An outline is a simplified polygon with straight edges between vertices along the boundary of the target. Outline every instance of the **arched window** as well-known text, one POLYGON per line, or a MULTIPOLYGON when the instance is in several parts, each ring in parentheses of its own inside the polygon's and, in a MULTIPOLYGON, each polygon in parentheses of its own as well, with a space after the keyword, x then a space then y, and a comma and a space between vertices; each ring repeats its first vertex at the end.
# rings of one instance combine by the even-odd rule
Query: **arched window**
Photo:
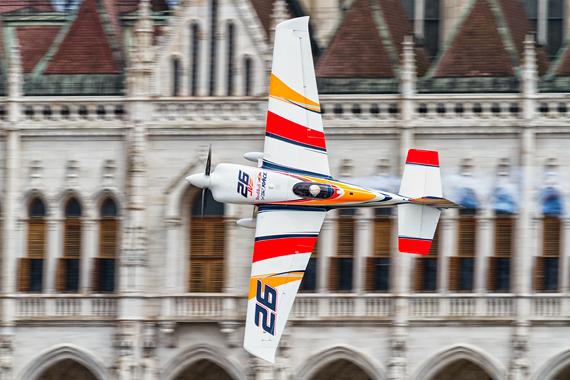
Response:
POLYGON ((542 210, 543 215, 542 226, 542 255, 535 257, 534 269, 534 290, 539 292, 543 291, 550 292, 558 291, 561 238, 561 232, 562 224, 560 218, 563 210, 562 203, 559 193, 555 188, 547 188, 544 192, 544 200, 542 210))
POLYGON ((93 274, 93 292, 111 292, 115 291, 115 280, 116 262, 118 247, 118 228, 119 228, 117 208, 115 203, 110 197, 103 202, 101 209, 100 235, 99 256, 94 259, 93 274))
POLYGON ((190 292, 195 292, 218 293, 223 291, 224 281, 225 227, 224 214, 224 204, 215 201, 209 190, 206 193, 207 199, 203 222, 201 219, 201 192, 196 196, 192 205, 192 210, 190 224, 190 233, 189 288, 190 292))
POLYGON ((338 228, 337 235, 337 249, 336 256, 330 258, 329 277, 329 290, 347 292, 352 290, 353 284, 354 241, 355 235, 355 209, 339 209, 339 217, 337 223, 338 228))
POLYGON ((180 94, 180 62, 179 58, 175 57, 172 57, 171 66, 172 64, 172 96, 179 96, 180 94))
POLYGON ((216 92, 216 77, 217 55, 217 26, 218 0, 211 0, 210 27, 210 61, 209 92, 209 96, 214 96, 216 92))
POLYGON ((232 97, 233 93, 233 81, 234 77, 233 75, 234 71, 235 53, 235 30, 234 32, 235 27, 232 22, 228 22, 227 29, 227 41, 228 45, 227 46, 227 95, 232 97))
POLYGON ((494 256, 488 257, 487 280, 487 290, 494 292, 508 292, 510 289, 510 274, 512 250, 513 228, 513 214, 503 211, 496 211, 495 218, 495 223, 494 256))
POLYGON ((56 277, 56 290, 62 292, 79 292, 81 259, 82 251, 82 221, 81 223, 82 210, 80 205, 76 198, 71 198, 67 203, 65 210, 64 241, 64 248, 63 257, 58 260, 58 265, 56 277))
POLYGON ((377 291, 386 292, 390 290, 390 259, 392 247, 392 221, 391 217, 392 213, 392 208, 375 208, 374 231, 374 237, 373 256, 367 257, 366 274, 366 283, 365 285, 366 291, 373 292, 377 291))
POLYGON ((251 57, 246 57, 244 60, 244 78, 245 96, 251 96, 253 92, 253 61, 251 57))
POLYGON ((189 55, 190 57, 190 96, 197 96, 198 75, 199 63, 199 33, 200 35, 199 25, 196 23, 192 23, 190 33, 191 31, 190 42, 191 51, 189 55))
POLYGON ((19 268, 19 282, 18 287, 20 291, 29 292, 27 291, 38 292, 42 291, 43 270, 44 256, 45 258, 46 236, 45 219, 46 213, 44 203, 37 197, 31 204, 29 212, 27 250, 27 257, 20 259, 19 268))

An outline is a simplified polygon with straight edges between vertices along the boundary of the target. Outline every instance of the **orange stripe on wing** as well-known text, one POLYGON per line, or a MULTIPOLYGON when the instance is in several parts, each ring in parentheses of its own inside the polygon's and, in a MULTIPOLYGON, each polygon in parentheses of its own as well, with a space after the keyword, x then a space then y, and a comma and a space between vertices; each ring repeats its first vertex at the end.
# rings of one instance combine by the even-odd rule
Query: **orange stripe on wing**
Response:
POLYGON ((257 280, 261 280, 265 284, 267 284, 274 288, 282 285, 296 281, 301 281, 303 277, 303 272, 299 271, 300 272, 292 272, 284 274, 271 274, 260 276, 255 276, 250 278, 250 283, 248 299, 249 300, 256 297, 257 285, 257 280))
POLYGON ((285 101, 289 101, 297 105, 312 111, 320 112, 320 105, 293 90, 282 81, 278 77, 273 74, 271 74, 270 88, 269 92, 269 96, 276 99, 285 101))

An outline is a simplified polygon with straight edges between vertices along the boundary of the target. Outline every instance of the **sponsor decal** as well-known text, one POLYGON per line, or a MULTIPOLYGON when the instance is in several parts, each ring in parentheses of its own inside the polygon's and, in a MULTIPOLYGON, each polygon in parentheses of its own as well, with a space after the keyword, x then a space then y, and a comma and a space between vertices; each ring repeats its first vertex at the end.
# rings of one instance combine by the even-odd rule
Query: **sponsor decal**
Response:
POLYGON ((266 332, 275 336, 276 307, 277 307, 277 290, 274 288, 258 279, 257 281, 256 304, 255 314, 254 318, 256 326, 261 327, 266 332), (261 291, 263 286, 263 292, 261 291))
POLYGON ((253 181, 247 173, 240 170, 238 175, 238 179, 237 192, 239 193, 247 199, 248 195, 253 196, 253 181))
POLYGON ((258 176, 257 177, 257 183, 256 196, 255 200, 264 200, 265 198, 266 187, 267 177, 267 172, 259 172, 258 176))

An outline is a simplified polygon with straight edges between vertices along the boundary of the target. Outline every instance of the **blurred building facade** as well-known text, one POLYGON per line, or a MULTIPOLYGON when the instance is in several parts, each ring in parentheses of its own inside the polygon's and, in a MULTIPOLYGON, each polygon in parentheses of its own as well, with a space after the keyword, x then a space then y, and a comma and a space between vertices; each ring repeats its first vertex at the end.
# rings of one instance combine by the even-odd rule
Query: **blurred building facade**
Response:
POLYGON ((4 0, 0 6, 0 168, 1 284, 0 379, 179 380, 200 379, 557 380, 570 379, 570 223, 567 210, 570 203, 570 51, 568 47, 570 4, 563 1, 471 0, 181 0, 176 6, 160 0, 82 0, 51 3, 47 0, 4 0), (388 210, 329 211, 291 316, 275 366, 253 358, 241 348, 254 232, 237 226, 235 220, 251 216, 251 207, 218 204, 210 198, 204 222, 200 222, 200 193, 183 179, 203 170, 209 143, 213 145, 213 164, 242 161, 243 153, 262 150, 272 48, 272 29, 280 20, 310 14, 313 49, 332 175, 396 192, 408 148, 439 150, 445 194, 467 208, 443 212, 429 257, 398 253, 395 214, 388 210))

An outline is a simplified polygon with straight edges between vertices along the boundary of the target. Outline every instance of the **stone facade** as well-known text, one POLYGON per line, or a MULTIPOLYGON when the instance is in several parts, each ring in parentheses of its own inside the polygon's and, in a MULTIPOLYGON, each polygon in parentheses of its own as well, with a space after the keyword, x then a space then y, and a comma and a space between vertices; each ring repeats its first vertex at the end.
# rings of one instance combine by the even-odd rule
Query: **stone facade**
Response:
MULTIPOLYGON (((356 217, 352 292, 334 293, 328 290, 328 258, 336 255, 339 213, 330 211, 321 231, 315 291, 298 295, 274 366, 251 357, 241 348, 254 233, 236 225, 236 219, 251 217, 251 206, 225 205, 225 279, 222 293, 188 293, 191 206, 198 193, 183 178, 203 170, 209 143, 213 148, 213 166, 223 162, 245 163, 244 152, 262 151, 271 45, 251 1, 218 0, 221 29, 215 34, 221 54, 214 94, 210 96, 208 75, 200 75, 196 96, 190 96, 189 31, 193 21, 203 26, 199 41, 207 52, 209 1, 182 0, 154 45, 150 1, 143 0, 132 32, 133 42, 128 57, 125 95, 104 97, 24 96, 19 45, 12 45, 0 129, 0 205, 2 225, 0 372, 1 380, 37 380, 61 376, 58 367, 71 379, 124 380, 248 379, 263 380, 356 379, 393 380, 508 380, 560 380, 570 378, 570 270, 570 224, 566 210, 570 202, 570 103, 568 93, 540 93, 532 38, 526 40, 520 93, 417 93, 413 43, 406 38, 398 94, 327 94, 320 97, 332 175, 396 192, 408 148, 439 150, 445 195, 460 202, 463 189, 472 189, 477 199, 476 229, 477 237, 473 292, 450 291, 448 258, 457 256, 460 214, 457 210, 445 211, 441 218, 436 292, 421 293, 413 290, 415 255, 397 253, 395 232, 386 238, 392 240, 390 292, 366 292, 364 283, 365 259, 373 254, 375 217, 373 210, 359 210, 356 217), (558 291, 547 293, 533 291, 533 257, 542 255, 544 192, 554 187, 562 205, 558 291), (92 260, 97 254, 102 201, 110 197, 117 203, 121 228, 116 293, 95 293, 92 288, 92 260), (493 255, 498 189, 508 194, 515 210, 510 292, 487 292, 486 257, 493 255), (39 197, 47 207, 46 258, 43 293, 18 292, 18 259, 26 255, 30 202, 39 197), (65 203, 74 196, 82 205, 83 258, 78 293, 56 292, 56 260, 62 256, 65 203), (225 96, 227 77, 224 72, 227 21, 235 24, 236 56, 234 96, 225 96), (253 59, 252 94, 245 97, 245 56, 253 59), (179 94, 173 97, 172 60, 180 57, 179 94)), ((283 4, 276 0, 274 18, 283 18, 283 4)), ((318 39, 326 40, 331 28, 329 19, 318 39)), ((209 67, 208 56, 202 53, 202 66, 209 67)))

